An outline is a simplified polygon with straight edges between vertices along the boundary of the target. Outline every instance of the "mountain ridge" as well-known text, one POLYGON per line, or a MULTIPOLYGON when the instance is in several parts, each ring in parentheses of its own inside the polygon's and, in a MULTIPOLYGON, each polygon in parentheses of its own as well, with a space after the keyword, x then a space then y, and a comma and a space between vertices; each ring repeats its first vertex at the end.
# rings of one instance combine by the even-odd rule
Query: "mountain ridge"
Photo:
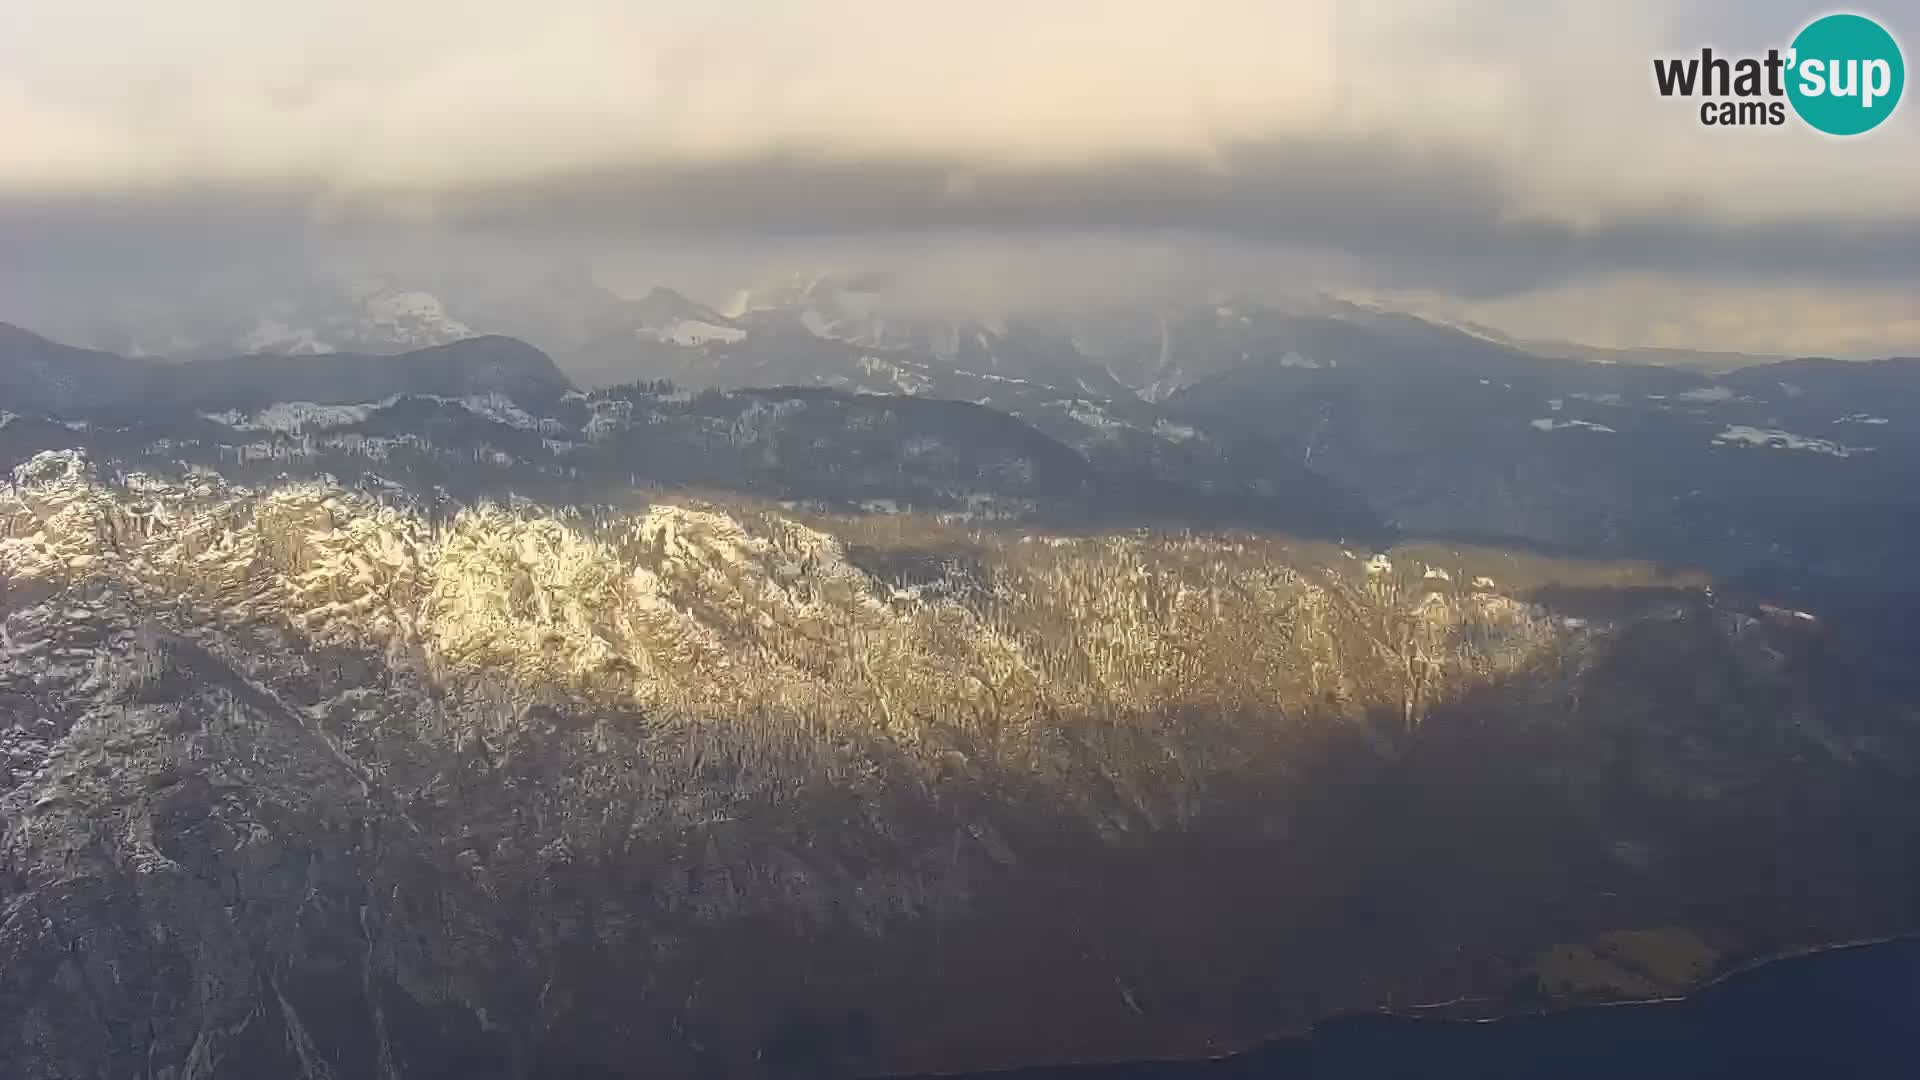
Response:
POLYGON ((1426 331, 1394 322, 1381 337, 1303 321, 1287 352, 1153 404, 1010 381, 1021 416, 970 401, 819 385, 691 391, 659 380, 581 393, 525 343, 482 338, 403 358, 307 357, 141 366, 163 375, 252 369, 253 381, 191 375, 143 402, 0 417, 0 661, 0 1056, 36 1078, 174 1068, 205 1077, 570 1074, 838 1076, 1206 1054, 1387 1000, 1484 999, 1493 1012, 1674 992, 1780 947, 1907 930, 1920 899, 1920 748, 1898 633, 1863 632, 1848 608, 1727 576, 1756 540, 1808 542, 1765 508, 1821 504, 1844 580, 1872 587, 1878 612, 1901 582, 1899 505, 1865 497, 1905 472, 1908 364, 1798 367, 1719 379, 1600 365, 1531 367, 1460 344, 1448 362, 1410 370, 1426 331), (1547 558, 1402 531, 1461 504, 1499 540, 1568 530, 1572 550, 1701 552, 1705 569, 1547 558), (1624 438, 1670 485, 1712 476, 1717 498, 1672 515, 1642 470, 1615 473, 1624 438))
POLYGON ((1335 546, 1248 535, 999 532, 913 514, 838 515, 662 494, 626 507, 478 500, 437 503, 422 489, 365 491, 322 477, 233 483, 210 469, 106 472, 80 450, 38 452, 0 495, 0 708, 0 814, 0 1054, 34 1078, 189 1062, 210 1076, 416 1073, 618 1075, 642 1058, 663 1075, 901 1073, 1189 1053, 1250 1043, 1285 1025, 1401 997, 1609 994, 1551 989, 1558 956, 1642 927, 1687 926, 1701 973, 1775 940, 1861 934, 1911 917, 1914 804, 1920 737, 1904 707, 1830 648, 1819 620, 1733 604, 1651 567, 1522 564, 1502 554, 1396 549, 1369 560, 1335 546), (1613 614, 1570 616, 1526 599, 1541 574, 1577 590, 1662 585, 1613 614))
POLYGON ((391 356, 338 352, 310 355, 258 354, 172 362, 130 358, 107 352, 64 346, 26 330, 0 322, 0 389, 7 392, 9 403, 32 410, 73 416, 110 408, 135 409, 264 407, 277 401, 302 400, 323 404, 351 404, 403 393, 437 393, 456 397, 498 392, 538 406, 552 401, 574 388, 547 355, 519 340, 498 335, 484 335, 391 356))

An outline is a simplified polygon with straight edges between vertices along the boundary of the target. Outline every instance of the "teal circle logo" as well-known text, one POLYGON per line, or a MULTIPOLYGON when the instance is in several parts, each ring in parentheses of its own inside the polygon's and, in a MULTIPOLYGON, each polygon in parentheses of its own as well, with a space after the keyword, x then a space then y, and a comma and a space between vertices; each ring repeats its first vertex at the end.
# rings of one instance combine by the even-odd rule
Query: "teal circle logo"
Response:
POLYGON ((1794 110, 1809 125, 1828 134, 1842 136, 1858 135, 1877 127, 1896 109, 1904 87, 1904 62, 1898 45, 1888 32, 1872 19, 1852 14, 1832 14, 1816 20, 1803 28, 1791 43, 1788 96, 1794 110))

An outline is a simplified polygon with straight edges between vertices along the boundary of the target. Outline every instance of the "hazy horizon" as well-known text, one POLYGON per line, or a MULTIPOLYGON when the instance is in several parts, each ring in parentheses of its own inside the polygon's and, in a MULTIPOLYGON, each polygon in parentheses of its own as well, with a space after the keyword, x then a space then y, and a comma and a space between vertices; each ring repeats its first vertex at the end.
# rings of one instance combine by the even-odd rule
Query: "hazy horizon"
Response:
POLYGON ((0 1, 0 121, 15 151, 0 161, 0 317, 25 322, 57 304, 166 298, 230 278, 273 281, 327 262, 395 273, 583 262, 623 292, 652 281, 708 298, 790 273, 879 268, 913 301, 969 308, 1114 303, 1220 291, 1362 294, 1427 314, 1596 346, 1865 355, 1920 350, 1919 141, 1910 104, 1871 135, 1838 141, 1800 126, 1715 131, 1653 89, 1649 59, 1715 48, 1765 52, 1826 8, 1798 3, 1630 3, 1550 9, 1514 1, 1272 4, 1217 0, 1176 8, 1144 3, 803 6, 774 0, 629 6, 585 0, 387 6, 353 0, 299 13, 210 0, 153 8, 120 0, 83 0, 54 8, 0 1))

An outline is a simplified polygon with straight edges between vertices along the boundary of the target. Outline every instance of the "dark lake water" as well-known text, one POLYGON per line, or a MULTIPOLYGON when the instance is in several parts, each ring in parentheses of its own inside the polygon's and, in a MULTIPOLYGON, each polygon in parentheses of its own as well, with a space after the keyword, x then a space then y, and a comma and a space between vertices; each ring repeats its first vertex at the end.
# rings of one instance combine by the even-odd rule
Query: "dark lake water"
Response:
POLYGON ((1589 1008, 1480 1023, 1379 1016, 1345 1018, 1318 1025, 1310 1038, 1278 1041, 1236 1057, 1211 1061, 1033 1069, 995 1074, 1001 1080, 1226 1080, 1230 1078, 1415 1078, 1419 1080, 1616 1078, 1694 1080, 1705 1078, 1920 1078, 1920 938, 1842 948, 1772 962, 1735 975, 1679 1001, 1589 1008))

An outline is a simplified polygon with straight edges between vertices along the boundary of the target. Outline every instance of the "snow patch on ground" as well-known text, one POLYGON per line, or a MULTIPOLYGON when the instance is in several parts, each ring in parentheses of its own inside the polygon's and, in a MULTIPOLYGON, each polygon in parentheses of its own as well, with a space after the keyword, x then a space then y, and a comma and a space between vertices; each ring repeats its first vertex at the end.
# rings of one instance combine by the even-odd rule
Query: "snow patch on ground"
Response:
POLYGON ((385 403, 375 403, 352 405, 324 405, 308 402, 281 402, 251 414, 238 410, 201 414, 204 418, 241 431, 271 431, 290 434, 311 430, 325 430, 347 426, 365 421, 370 414, 385 403))
POLYGON ((1579 429, 1602 433, 1617 433, 1616 429, 1605 425, 1581 420, 1571 420, 1557 421, 1550 418, 1538 418, 1530 421, 1530 426, 1541 431, 1549 431, 1571 429, 1579 429))
POLYGON ((931 390, 932 382, 922 374, 909 370, 905 366, 873 356, 862 356, 859 361, 860 368, 867 375, 888 378, 900 392, 909 396, 916 396, 931 390))
POLYGON ((1021 385, 1032 385, 1029 381, 1025 379, 982 373, 959 369, 955 369, 955 374, 990 381, 1021 385))
POLYGON ((1732 389, 1724 386, 1715 385, 1682 392, 1674 396, 1675 400, 1699 403, 1716 403, 1734 400, 1736 396, 1732 389))
POLYGON ((832 321, 815 309, 810 307, 802 311, 800 318, 802 325, 811 333, 818 337, 825 338, 833 338, 835 327, 832 321))
POLYGON ((621 399, 597 399, 589 402, 590 416, 582 431, 590 441, 598 441, 630 425, 634 403, 621 399))
POLYGON ((438 398, 433 400, 455 401, 476 415, 522 430, 536 430, 540 422, 518 407, 508 396, 497 394, 473 395, 458 399, 438 398))
MULTIPOLYGON (((236 410, 214 413, 201 413, 202 417, 238 431, 270 431, 285 434, 326 431, 364 422, 376 411, 392 406, 403 395, 394 395, 376 402, 344 405, 326 405, 309 402, 279 402, 253 413, 236 410)), ((501 394, 488 394, 455 399, 430 395, 412 395, 427 400, 455 403, 478 416, 522 430, 537 430, 541 423, 501 394)))
POLYGON ((337 352, 337 348, 320 337, 314 329, 305 327, 297 328, 277 319, 262 318, 236 343, 243 353, 271 353, 287 355, 319 355, 337 352))
POLYGON ((1155 429, 1156 433, 1173 442, 1182 443, 1190 441, 1198 437, 1198 432, 1191 426, 1175 424, 1163 419, 1156 422, 1155 429))
POLYGON ((1844 424, 1849 423, 1871 425, 1886 425, 1890 423, 1889 419, 1864 413, 1856 413, 1839 418, 1833 422, 1837 424, 1844 424))
POLYGON ((475 336, 472 328, 448 315, 438 297, 422 291, 381 292, 366 299, 363 310, 369 326, 396 343, 423 347, 448 343, 475 336))
POLYGON ((1065 413, 1072 419, 1088 427, 1098 430, 1116 430, 1129 428, 1130 425, 1109 415, 1096 403, 1082 399, 1073 399, 1065 404, 1065 413))
POLYGON ((979 521, 998 521, 1017 520, 1034 512, 1036 505, 1033 500, 1004 497, 993 493, 972 492, 963 495, 966 510, 945 512, 935 515, 942 523, 961 524, 979 521))
POLYGON ((1764 429, 1743 425, 1729 425, 1711 440, 1717 445, 1759 447, 1799 450, 1844 458, 1868 451, 1862 448, 1848 447, 1830 440, 1809 437, 1777 429, 1764 429))
POLYGON ((651 336, 664 343, 689 347, 710 344, 735 344, 747 337, 746 331, 736 327, 724 326, 696 319, 683 319, 663 327, 655 328, 643 328, 634 332, 639 336, 651 336))

